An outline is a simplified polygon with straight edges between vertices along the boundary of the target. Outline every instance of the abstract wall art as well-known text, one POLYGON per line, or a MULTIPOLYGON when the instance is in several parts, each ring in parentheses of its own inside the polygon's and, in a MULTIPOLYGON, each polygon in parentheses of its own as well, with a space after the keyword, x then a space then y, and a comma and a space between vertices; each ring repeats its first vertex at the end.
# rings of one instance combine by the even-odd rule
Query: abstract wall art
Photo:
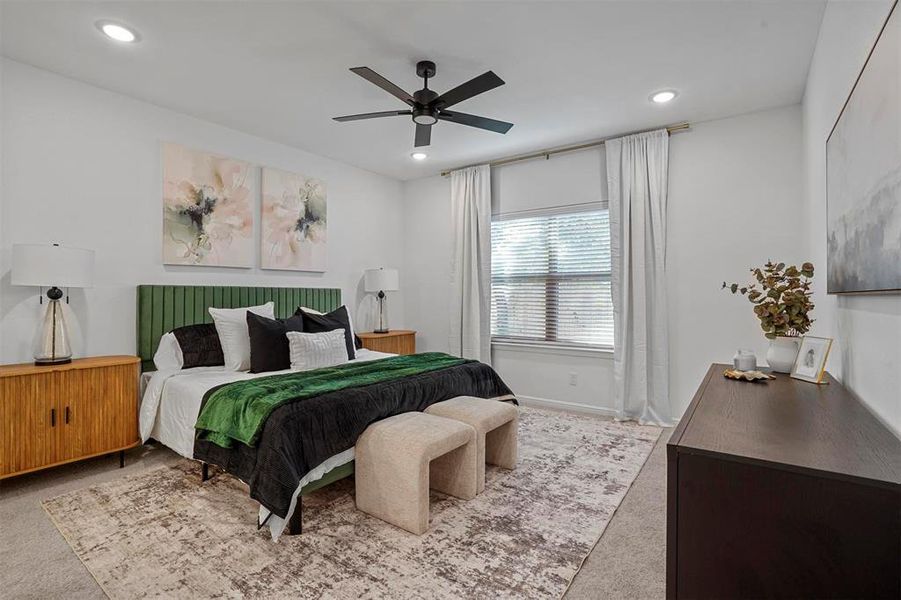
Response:
POLYGON ((249 163, 187 148, 176 144, 164 143, 162 147, 163 195, 163 264, 235 267, 252 267, 254 262, 253 219, 254 198, 257 190, 257 169, 249 163))
POLYGON ((325 183, 317 179, 264 166, 262 173, 261 268, 321 272, 325 271, 327 266, 327 192, 325 183))
POLYGON ((875 292, 901 290, 901 10, 895 5, 827 141, 827 287, 829 293, 875 292))

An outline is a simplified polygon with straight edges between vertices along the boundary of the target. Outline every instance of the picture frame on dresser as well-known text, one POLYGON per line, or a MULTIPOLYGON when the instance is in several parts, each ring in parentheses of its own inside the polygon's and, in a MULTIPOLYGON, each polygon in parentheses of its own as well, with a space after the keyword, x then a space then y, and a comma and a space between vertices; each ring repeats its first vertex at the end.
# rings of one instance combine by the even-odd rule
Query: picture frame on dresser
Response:
POLYGON ((829 338, 810 336, 803 336, 798 354, 790 374, 792 378, 818 384, 824 382, 826 364, 833 340, 829 338))

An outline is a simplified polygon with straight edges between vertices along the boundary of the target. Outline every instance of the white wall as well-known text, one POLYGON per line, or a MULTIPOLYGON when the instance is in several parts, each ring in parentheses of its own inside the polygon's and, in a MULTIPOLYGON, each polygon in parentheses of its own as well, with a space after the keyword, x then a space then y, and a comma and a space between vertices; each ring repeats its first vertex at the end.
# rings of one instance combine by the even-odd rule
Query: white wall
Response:
MULTIPOLYGON (((803 104, 803 128, 805 171, 805 215, 807 243, 812 259, 825 275, 826 255, 826 178, 825 147, 828 136, 879 32, 892 4, 890 0, 854 2, 828 2, 810 69, 803 104)), ((901 393, 898 386, 901 373, 901 294, 831 296, 826 294, 826 276, 817 277, 815 288, 816 317, 813 334, 835 338, 828 369, 901 436, 901 393)))
MULTIPOLYGON (((69 307, 76 355, 135 352, 135 285, 142 283, 339 287, 348 306, 357 307, 363 297, 361 279, 364 268, 382 265, 403 268, 403 209, 401 184, 395 180, 164 109, 9 60, 2 59, 2 119, 3 145, 0 213, 0 362, 30 361, 32 339, 41 311, 37 289, 10 286, 9 265, 11 243, 52 241, 96 250, 96 284, 91 290, 73 290, 69 307), (264 165, 317 176, 327 181, 329 200, 329 267, 325 274, 219 268, 165 266, 161 264, 161 179, 159 142, 170 141, 264 165)), ((403 326, 403 292, 392 293, 390 306, 392 327, 403 326)), ((359 330, 367 328, 368 310, 356 310, 359 330)))
MULTIPOLYGON (((762 363, 767 345, 747 302, 719 290, 723 279, 741 280, 751 266, 772 259, 803 262, 803 237, 798 225, 803 215, 801 161, 801 107, 794 106, 693 125, 692 130, 671 137, 667 259, 670 312, 671 396, 675 416, 682 414, 711 361, 729 361, 738 346, 754 348, 762 363)), ((450 239, 449 180, 434 177, 405 183, 404 192, 408 226, 406 235, 407 279, 416 284, 418 299, 408 295, 406 317, 409 326, 420 331, 420 347, 431 350, 447 350, 450 239)), ((612 410, 612 363, 610 354, 575 352, 552 353, 526 349, 494 348, 493 359, 496 369, 518 395, 534 401, 557 403, 565 407, 600 412, 612 410), (570 373, 577 373, 577 386, 570 386, 570 373)), ((495 208, 506 211, 602 200, 607 198, 602 148, 498 168, 492 173, 495 208)))
POLYGON ((723 281, 741 282, 750 277, 749 267, 761 265, 769 259, 795 264, 807 261, 803 241, 802 164, 800 109, 798 105, 692 125, 691 131, 671 136, 667 244, 667 287, 670 315, 670 392, 675 415, 683 413, 711 362, 730 362, 738 346, 753 348, 762 366, 768 344, 747 299, 720 289, 723 281))

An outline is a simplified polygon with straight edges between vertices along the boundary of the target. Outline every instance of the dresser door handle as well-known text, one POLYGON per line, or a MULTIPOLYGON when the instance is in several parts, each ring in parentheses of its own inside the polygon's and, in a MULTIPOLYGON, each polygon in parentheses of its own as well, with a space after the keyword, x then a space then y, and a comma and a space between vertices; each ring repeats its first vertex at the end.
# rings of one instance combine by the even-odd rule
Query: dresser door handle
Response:
POLYGON ((65 412, 65 423, 69 425, 70 417, 70 407, 66 405, 65 412))
POLYGON ((51 410, 51 427, 55 427, 56 423, 56 409, 54 408, 52 409, 51 410))

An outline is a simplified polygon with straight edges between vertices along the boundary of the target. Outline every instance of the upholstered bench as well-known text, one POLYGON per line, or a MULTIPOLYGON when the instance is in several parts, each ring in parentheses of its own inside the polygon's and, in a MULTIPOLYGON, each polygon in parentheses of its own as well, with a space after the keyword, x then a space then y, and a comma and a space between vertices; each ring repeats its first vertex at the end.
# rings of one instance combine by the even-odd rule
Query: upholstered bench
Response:
POLYGON ((515 405, 500 401, 466 396, 462 396, 431 405, 425 413, 457 420, 472 426, 477 431, 477 443, 478 493, 483 492, 485 485, 485 462, 512 470, 516 466, 518 451, 517 433, 518 429, 518 411, 515 405))
POLYGON ((422 535, 429 527, 429 487, 444 493, 467 500, 473 498, 477 492, 477 456, 476 433, 473 427, 459 421, 417 412, 409 412, 384 419, 369 426, 359 438, 355 447, 356 504, 358 509, 413 533, 422 535))

